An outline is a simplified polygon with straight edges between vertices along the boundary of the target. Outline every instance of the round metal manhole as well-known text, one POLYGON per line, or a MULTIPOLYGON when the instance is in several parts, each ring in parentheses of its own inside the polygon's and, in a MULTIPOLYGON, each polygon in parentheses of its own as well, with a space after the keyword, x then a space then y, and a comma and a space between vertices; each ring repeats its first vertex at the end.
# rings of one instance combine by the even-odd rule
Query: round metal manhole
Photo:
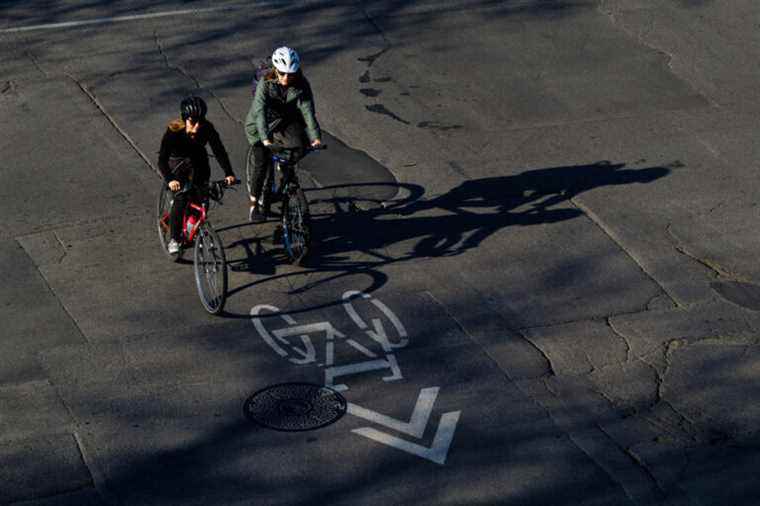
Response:
POLYGON ((280 431, 307 431, 324 427, 335 422, 347 412, 347 404, 345 398, 336 391, 328 387, 306 383, 285 383, 268 387, 257 392, 247 399, 244 405, 244 413, 246 418, 264 427, 280 431))

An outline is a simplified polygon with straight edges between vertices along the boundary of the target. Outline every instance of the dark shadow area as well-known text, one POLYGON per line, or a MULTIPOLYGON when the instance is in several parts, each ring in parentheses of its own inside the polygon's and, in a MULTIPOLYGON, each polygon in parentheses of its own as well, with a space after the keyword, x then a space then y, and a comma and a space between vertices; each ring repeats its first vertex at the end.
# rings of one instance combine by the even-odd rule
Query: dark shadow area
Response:
MULTIPOLYGON (((312 208, 324 208, 326 203, 330 212, 313 215, 314 246, 301 271, 259 279, 236 289, 231 295, 270 281, 287 277, 319 274, 313 282, 307 282, 292 290, 292 294, 301 293, 327 284, 344 277, 356 275, 367 276, 370 285, 362 288, 368 294, 384 285, 388 278, 381 269, 390 264, 427 258, 462 255, 498 232, 509 227, 540 225, 575 219, 584 214, 571 200, 581 193, 606 186, 646 184, 668 175, 674 165, 629 169, 625 165, 602 161, 593 164, 530 170, 514 176, 504 176, 466 181, 443 195, 424 200, 424 189, 414 185, 399 185, 399 198, 380 206, 369 207, 359 199, 349 197, 352 184, 308 191, 312 208)), ((275 266, 281 261, 266 254, 263 258, 248 255, 246 262, 255 273, 258 265, 275 266)), ((250 316, 229 314, 226 316, 245 318, 250 316)), ((310 311, 317 308, 309 307, 298 311, 310 311)), ((342 301, 335 301, 327 305, 338 304, 342 301)))
POLYGON ((734 281, 726 281, 722 282, 714 282, 710 285, 713 290, 729 302, 754 311, 760 311, 760 286, 749 283, 734 281))

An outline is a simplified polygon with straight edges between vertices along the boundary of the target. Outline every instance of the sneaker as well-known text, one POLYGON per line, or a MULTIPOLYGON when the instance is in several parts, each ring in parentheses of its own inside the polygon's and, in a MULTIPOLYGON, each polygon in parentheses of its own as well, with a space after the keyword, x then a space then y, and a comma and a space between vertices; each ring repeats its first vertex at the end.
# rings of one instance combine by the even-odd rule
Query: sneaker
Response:
POLYGON ((266 220, 265 216, 261 212, 258 205, 251 205, 249 212, 249 221, 253 223, 260 223, 266 220))
POLYGON ((171 239, 168 244, 167 247, 169 254, 176 254, 179 252, 180 246, 178 242, 175 239, 171 239))

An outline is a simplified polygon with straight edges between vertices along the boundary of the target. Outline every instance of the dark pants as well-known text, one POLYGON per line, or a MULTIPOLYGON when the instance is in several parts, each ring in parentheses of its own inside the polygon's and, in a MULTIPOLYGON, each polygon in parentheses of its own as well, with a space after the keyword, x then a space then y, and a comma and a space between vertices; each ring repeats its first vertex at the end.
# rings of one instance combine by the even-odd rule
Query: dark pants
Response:
MULTIPOLYGON (((251 187, 251 197, 256 201, 262 194, 262 190, 268 175, 271 182, 273 166, 272 161, 272 153, 259 141, 252 146, 251 154, 253 169, 253 179, 251 187)), ((301 153, 308 144, 308 140, 305 134, 305 127, 302 121, 295 120, 274 131, 273 136, 273 142, 280 146, 294 149, 296 154, 301 153)))
POLYGON ((185 210, 189 207, 189 203, 193 200, 197 200, 198 194, 197 190, 194 187, 186 191, 179 190, 181 191, 173 193, 173 202, 170 214, 170 224, 171 238, 182 244, 182 221, 185 210))

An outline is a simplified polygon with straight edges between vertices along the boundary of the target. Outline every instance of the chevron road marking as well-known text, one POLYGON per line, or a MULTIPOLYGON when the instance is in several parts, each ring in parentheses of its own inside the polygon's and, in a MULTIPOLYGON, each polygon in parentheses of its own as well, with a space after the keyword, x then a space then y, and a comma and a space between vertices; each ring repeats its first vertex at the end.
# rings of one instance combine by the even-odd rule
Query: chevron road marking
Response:
MULTIPOLYGON (((378 442, 412 454, 431 461, 441 465, 445 464, 450 446, 462 411, 443 413, 431 446, 427 447, 420 444, 397 437, 370 427, 365 427, 352 430, 352 432, 378 442)), ((353 415, 411 436, 420 440, 423 435, 431 414, 440 387, 429 387, 421 390, 409 422, 405 422, 362 407, 352 403, 348 403, 348 412, 353 415)))

